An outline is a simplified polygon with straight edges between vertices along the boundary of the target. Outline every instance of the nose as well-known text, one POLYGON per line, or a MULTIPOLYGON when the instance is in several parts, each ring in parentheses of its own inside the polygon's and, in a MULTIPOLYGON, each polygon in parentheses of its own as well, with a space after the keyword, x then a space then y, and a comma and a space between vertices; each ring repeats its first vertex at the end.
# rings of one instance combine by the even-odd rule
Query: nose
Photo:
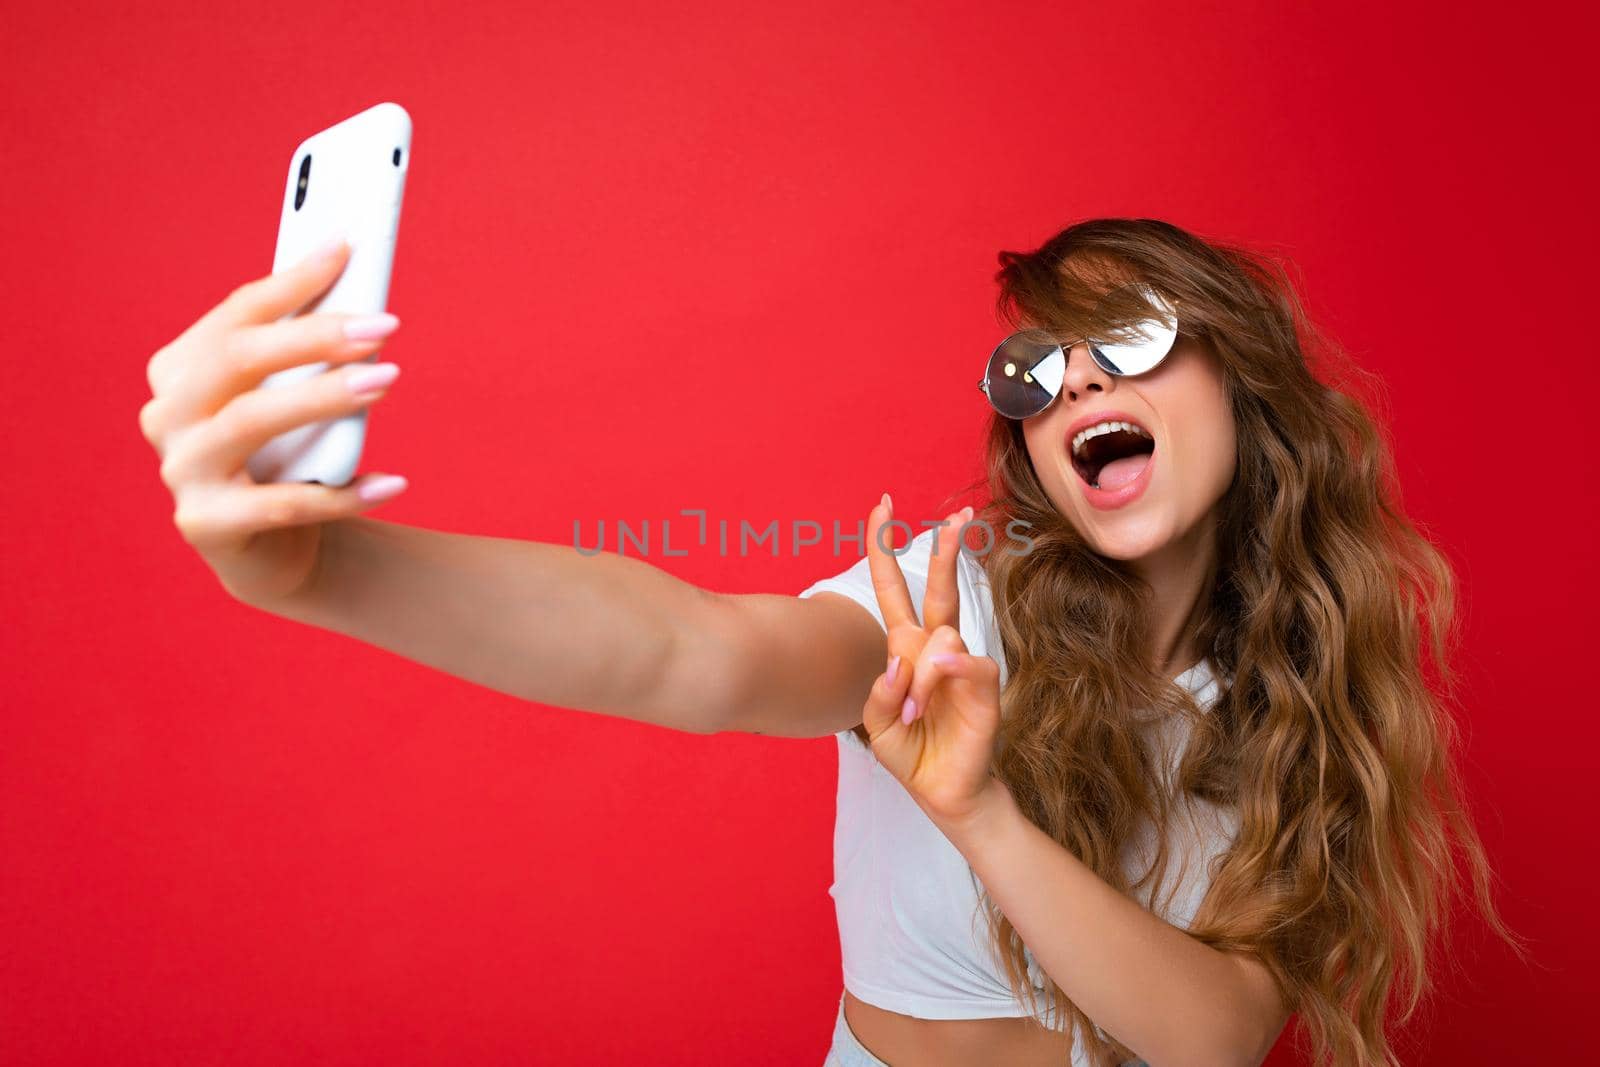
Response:
POLYGON ((1101 368, 1089 354, 1087 342, 1080 342, 1067 351, 1067 364, 1062 386, 1066 399, 1074 402, 1093 393, 1110 392, 1114 387, 1114 379, 1101 368))

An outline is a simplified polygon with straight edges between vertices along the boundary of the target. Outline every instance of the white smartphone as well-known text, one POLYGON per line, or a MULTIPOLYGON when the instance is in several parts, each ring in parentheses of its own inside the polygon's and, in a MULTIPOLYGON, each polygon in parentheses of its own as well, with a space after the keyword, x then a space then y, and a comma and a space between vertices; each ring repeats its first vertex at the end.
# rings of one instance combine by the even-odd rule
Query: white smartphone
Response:
MULTIPOLYGON (((343 235, 351 245, 350 257, 341 275, 321 297, 292 314, 325 311, 362 314, 385 311, 406 175, 410 164, 412 124, 408 113, 398 104, 385 101, 304 139, 291 158, 273 265, 274 273, 297 263, 325 243, 343 235)), ((247 460, 247 469, 257 482, 314 482, 343 487, 354 478, 366 438, 366 410, 339 418, 299 427, 273 439, 247 460)), ((323 372, 330 365, 318 361, 269 375, 262 387, 277 387, 323 372)))

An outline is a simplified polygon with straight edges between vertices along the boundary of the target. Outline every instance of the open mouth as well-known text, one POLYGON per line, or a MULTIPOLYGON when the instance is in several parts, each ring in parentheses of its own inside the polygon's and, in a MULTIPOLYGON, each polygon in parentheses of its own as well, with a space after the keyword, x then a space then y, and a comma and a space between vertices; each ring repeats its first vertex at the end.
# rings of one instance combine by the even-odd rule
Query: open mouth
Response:
POLYGON ((1071 443, 1071 460, 1076 471, 1086 484, 1095 489, 1114 490, 1129 484, 1141 474, 1149 462, 1154 450, 1154 441, 1151 434, 1136 423, 1120 420, 1107 420, 1087 427, 1074 436, 1071 443))

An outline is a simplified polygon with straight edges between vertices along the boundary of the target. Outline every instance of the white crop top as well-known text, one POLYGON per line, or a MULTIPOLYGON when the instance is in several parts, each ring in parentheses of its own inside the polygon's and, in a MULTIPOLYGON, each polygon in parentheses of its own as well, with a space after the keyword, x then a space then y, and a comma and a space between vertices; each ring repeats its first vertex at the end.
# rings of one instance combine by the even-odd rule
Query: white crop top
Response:
MULTIPOLYGON (((860 740, 849 730, 836 733, 839 760, 833 882, 828 891, 835 903, 845 988, 865 1003, 926 1020, 1025 1016, 1028 1009, 1010 993, 980 909, 977 880, 968 862, 860 740)), ((1196 799, 1197 820, 1185 819, 1183 806, 1177 804, 1166 880, 1154 894, 1144 890, 1141 902, 1174 925, 1188 927, 1210 882, 1210 864, 1231 842, 1238 826, 1235 813, 1196 799)), ((996 659, 1004 685, 1006 669, 986 574, 978 560, 964 554, 958 563, 959 631, 969 651, 996 659)), ((846 571, 809 586, 799 596, 835 591, 861 604, 883 625, 865 556, 846 571)), ((918 535, 898 560, 920 618, 934 530, 918 535)), ((1218 686, 1204 661, 1177 678, 1205 709, 1215 698, 1218 686)), ((1147 824, 1146 833, 1125 851, 1124 866, 1133 882, 1148 870, 1154 844, 1154 827, 1147 824)), ((1181 719, 1153 723, 1150 734, 1167 748, 1171 768, 1182 754, 1181 719)), ((1044 990, 1046 981, 1030 951, 1025 954, 1034 987, 1044 990)))

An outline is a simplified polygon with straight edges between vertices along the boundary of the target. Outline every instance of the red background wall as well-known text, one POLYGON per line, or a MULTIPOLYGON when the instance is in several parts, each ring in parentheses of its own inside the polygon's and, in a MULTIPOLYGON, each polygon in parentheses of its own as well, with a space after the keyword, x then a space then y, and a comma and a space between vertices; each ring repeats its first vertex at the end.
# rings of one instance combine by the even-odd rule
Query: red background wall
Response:
MULTIPOLYGON (((391 306, 406 323, 387 351, 406 371, 374 416, 367 466, 408 474, 413 488, 378 515, 440 528, 567 542, 574 521, 659 519, 701 506, 715 519, 855 521, 886 488, 915 516, 978 472, 979 363, 997 338, 991 277, 998 249, 1030 247, 1084 215, 1149 215, 1284 252, 1302 267, 1312 310, 1385 382, 1408 503, 1462 568, 1468 775, 1514 925, 1535 942, 1530 970, 1469 924, 1428 1016, 1406 1031, 1405 1063, 1503 1063, 1576 1052, 1594 991, 1592 623, 1594 552, 1592 254, 1588 29, 1557 8, 1343 4, 1324 14, 1279 5, 830 3, 785 10, 725 2, 667 6, 606 2, 515 5, 9 5, 0 44, 4 507, 4 738, 0 748, 0 1059, 10 1063, 820 1063, 841 985, 829 884, 834 742, 695 735, 513 701, 356 643, 254 613, 230 602, 170 527, 170 502, 136 426, 148 356, 231 288, 269 269, 284 171, 301 136, 385 98, 408 106, 417 130, 391 306)), ((713 589, 792 591, 850 561, 786 555, 723 560, 704 550, 657 564, 713 589)))

